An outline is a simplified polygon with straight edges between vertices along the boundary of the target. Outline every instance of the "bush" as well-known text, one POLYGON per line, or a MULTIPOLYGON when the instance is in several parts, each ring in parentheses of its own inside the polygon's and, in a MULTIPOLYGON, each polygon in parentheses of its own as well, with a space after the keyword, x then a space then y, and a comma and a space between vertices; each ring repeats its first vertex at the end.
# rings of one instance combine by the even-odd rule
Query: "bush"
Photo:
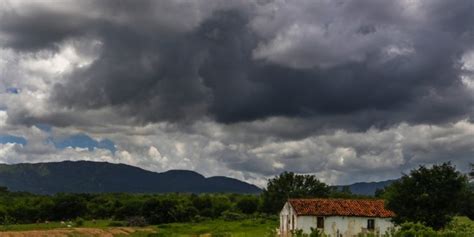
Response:
POLYGON ((303 230, 299 229, 298 229, 291 231, 292 237, 307 237, 308 235, 303 233, 303 230))
POLYGON ((135 216, 133 217, 129 217, 127 220, 127 226, 139 227, 143 227, 148 225, 146 219, 144 217, 140 216, 135 216))
POLYGON ((325 237, 326 235, 321 231, 316 228, 312 228, 311 226, 311 234, 310 232, 309 237, 325 237))
POLYGON ((443 232, 444 236, 470 236, 470 237, 474 236, 474 225, 466 222, 462 222, 461 219, 463 217, 458 217, 448 224, 446 228, 443 232))
POLYGON ((197 215, 196 215, 192 218, 192 222, 201 222, 210 220, 211 218, 203 216, 197 215))
POLYGON ((395 232, 394 236, 399 237, 408 237, 427 236, 436 236, 436 232, 430 227, 428 227, 420 223, 407 222, 402 224, 399 230, 395 232))
POLYGON ((245 219, 247 217, 244 215, 239 213, 228 211, 224 211, 222 214, 222 218, 227 221, 232 221, 245 219))
POLYGON ((396 231, 392 231, 391 233, 386 233, 385 236, 402 237, 470 237, 474 236, 474 227, 471 225, 459 222, 457 219, 454 219, 447 227, 446 229, 438 231, 434 231, 431 227, 428 227, 420 223, 415 223, 409 222, 402 224, 400 229, 396 231))
POLYGON ((259 201, 258 197, 244 197, 238 201, 236 205, 237 207, 242 213, 249 214, 255 213, 257 210, 259 205, 259 201))
POLYGON ((107 225, 110 227, 122 227, 126 225, 122 222, 118 221, 114 221, 112 222, 111 222, 107 225))
POLYGON ((83 226, 84 224, 84 219, 83 219, 79 217, 80 218, 77 218, 75 222, 76 224, 76 226, 83 226))

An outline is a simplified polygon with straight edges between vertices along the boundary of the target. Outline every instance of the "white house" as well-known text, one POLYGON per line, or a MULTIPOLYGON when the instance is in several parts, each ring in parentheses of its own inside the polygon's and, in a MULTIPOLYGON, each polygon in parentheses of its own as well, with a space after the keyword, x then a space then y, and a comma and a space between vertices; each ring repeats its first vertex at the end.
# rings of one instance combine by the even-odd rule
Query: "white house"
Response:
POLYGON ((391 211, 386 209, 383 200, 333 199, 288 199, 280 213, 280 230, 281 236, 291 236, 291 231, 301 229, 305 233, 310 233, 312 228, 317 228, 328 236, 333 237, 351 237, 356 236, 360 233, 367 233, 371 232, 377 236, 381 236, 387 231, 394 227, 391 221, 395 214, 391 211))

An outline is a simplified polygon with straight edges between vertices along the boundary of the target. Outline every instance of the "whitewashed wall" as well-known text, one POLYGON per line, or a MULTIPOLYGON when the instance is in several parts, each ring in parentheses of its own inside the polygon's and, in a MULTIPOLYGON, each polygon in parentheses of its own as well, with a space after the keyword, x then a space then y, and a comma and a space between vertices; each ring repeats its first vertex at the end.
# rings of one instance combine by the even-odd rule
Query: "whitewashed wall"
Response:
POLYGON ((295 229, 298 229, 298 218, 294 210, 288 202, 287 202, 280 213, 280 230, 281 236, 287 236, 290 232, 292 230, 293 224, 293 220, 295 221, 294 225, 295 229))
MULTIPOLYGON (((341 234, 338 236, 348 237, 357 236, 357 234, 366 232, 367 224, 367 219, 375 219, 375 232, 382 236, 387 231, 394 226, 390 221, 390 218, 378 218, 356 217, 332 216, 328 217, 324 217, 324 233, 332 237, 337 237, 337 234, 341 234)), ((317 218, 316 216, 299 216, 295 223, 297 229, 302 229, 306 233, 310 233, 310 227, 316 228, 317 218)))

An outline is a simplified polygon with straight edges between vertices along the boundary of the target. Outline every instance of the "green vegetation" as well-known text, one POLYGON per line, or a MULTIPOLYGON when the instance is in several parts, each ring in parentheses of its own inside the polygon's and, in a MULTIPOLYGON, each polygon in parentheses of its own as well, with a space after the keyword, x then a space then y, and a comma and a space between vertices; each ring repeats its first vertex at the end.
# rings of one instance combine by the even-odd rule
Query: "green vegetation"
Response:
POLYGON ((389 236, 398 237, 413 237, 417 236, 442 237, 470 237, 474 236, 474 222, 470 220, 466 217, 455 217, 444 229, 436 231, 432 228, 419 223, 408 222, 401 224, 399 230, 391 232, 389 236))
POLYGON ((386 189, 383 195, 387 200, 387 207, 395 212, 398 215, 392 219, 397 225, 406 222, 419 222, 438 230, 446 226, 456 214, 463 212, 465 200, 468 196, 472 196, 472 190, 469 190, 467 177, 459 172, 449 163, 440 164, 429 168, 422 166, 415 170, 412 170, 409 175, 405 175, 399 180, 395 182, 386 189))
MULTIPOLYGON (((262 217, 254 216, 239 220, 230 221, 221 219, 208 220, 200 222, 172 223, 145 227, 149 230, 139 230, 128 235, 117 235, 115 236, 158 237, 164 236, 175 237, 185 237, 202 235, 213 236, 246 237, 257 237, 274 236, 276 233, 275 229, 278 225, 278 221, 276 217, 262 217)), ((417 236, 442 237, 469 237, 474 236, 474 222, 466 217, 456 217, 442 230, 436 231, 431 228, 418 223, 409 222, 402 224, 399 230, 390 233, 386 233, 386 236, 397 237, 413 237, 417 236)), ((11 225, 8 230, 12 231, 43 230, 47 230, 59 228, 64 228, 65 226, 59 222, 53 222, 46 224, 19 224, 11 225)), ((108 220, 100 220, 96 221, 85 221, 83 227, 90 228, 106 229, 113 225, 114 221, 108 220)), ((299 231, 295 231, 294 237, 313 237, 326 236, 323 234, 314 230, 311 234, 304 234, 299 231)), ((86 236, 78 234, 72 236, 86 236)), ((72 223, 72 227, 77 227, 72 223)))
POLYGON ((197 223, 178 223, 158 225, 158 230, 156 234, 152 235, 153 236, 193 236, 201 234, 211 234, 211 236, 221 236, 244 237, 263 237, 268 235, 271 231, 273 229, 277 228, 278 222, 276 218, 271 219, 261 218, 251 218, 253 219, 248 219, 236 221, 214 220, 205 221, 197 223))
POLYGON ((124 223, 129 226, 140 226, 170 223, 197 222, 221 218, 225 220, 238 220, 257 215, 273 215, 277 213, 288 197, 316 197, 343 196, 347 198, 353 198, 357 197, 346 190, 338 191, 317 180, 314 176, 285 173, 270 181, 267 189, 262 195, 242 194, 185 194, 181 193, 159 194, 138 194, 116 193, 89 194, 73 193, 61 193, 53 195, 41 195, 22 192, 10 192, 5 188, 0 188, 0 225, 39 223, 58 221, 76 221, 80 223, 84 220, 113 219, 115 224, 124 223), (279 192, 288 189, 283 195, 279 192))
POLYGON ((72 227, 77 227, 100 228, 105 228, 110 226, 111 221, 109 220, 95 220, 93 221, 84 221, 81 226, 76 224, 78 223, 76 222, 65 222, 61 223, 60 221, 54 222, 40 223, 22 224, 18 224, 4 225, 0 226, 0 231, 17 231, 40 230, 46 230, 69 227, 67 226, 69 225, 72 227))
MULTIPOLYGON (((186 236, 193 236, 201 234, 210 234, 211 236, 256 237, 265 236, 278 226, 278 221, 275 217, 271 218, 257 217, 252 217, 241 220, 229 221, 221 219, 209 220, 198 222, 177 223, 163 224, 155 226, 149 226, 145 228, 151 228, 154 234, 150 234, 150 231, 139 231, 132 234, 131 236, 186 236)), ((17 231, 40 230, 48 230, 60 228, 65 228, 68 223, 62 224, 59 222, 52 222, 47 224, 43 223, 35 224, 18 224, 12 225, 7 229, 0 229, 1 230, 17 231)), ((107 220, 93 221, 85 221, 82 227, 87 228, 91 228, 108 229, 113 221, 107 220)), ((72 227, 77 227, 74 222, 70 222, 72 227)))
POLYGON ((264 211, 271 213, 277 213, 282 207, 288 198, 320 197, 328 197, 332 189, 327 185, 319 181, 315 176, 309 175, 297 175, 291 172, 285 172, 274 178, 269 180, 267 187, 262 193, 263 205, 264 211))
MULTIPOLYGON (((309 175, 300 175, 286 172, 270 180, 267 187, 261 195, 235 194, 185 194, 181 193, 159 194, 129 194, 123 193, 39 195, 22 192, 9 192, 7 188, 0 187, 0 231, 47 230, 68 227, 81 227, 96 228, 104 230, 108 229, 130 227, 138 232, 128 233, 134 236, 186 236, 204 234, 212 236, 273 236, 278 225, 276 215, 287 198, 322 197, 345 198, 372 198, 365 196, 353 195, 347 188, 340 190, 332 188, 309 175), (140 227, 150 228, 144 232, 140 227)), ((423 236, 473 236, 474 189, 467 176, 460 173, 449 162, 429 168, 422 166, 377 193, 379 197, 387 199, 387 206, 398 214, 394 221, 402 227, 398 230, 387 234, 398 237, 423 236)), ((323 235, 314 231, 309 237, 323 235)), ((295 232, 295 236, 307 236, 302 233, 295 232)))
POLYGON ((233 194, 204 194, 200 195, 190 194, 125 194, 121 193, 113 194, 59 194, 52 196, 15 192, 9 192, 4 189, 0 193, 0 225, 39 223, 55 221, 65 221, 103 219, 110 219, 127 222, 129 226, 141 226, 149 224, 160 224, 164 223, 197 221, 222 217, 233 218, 254 214, 260 210, 260 197, 255 195, 233 194))

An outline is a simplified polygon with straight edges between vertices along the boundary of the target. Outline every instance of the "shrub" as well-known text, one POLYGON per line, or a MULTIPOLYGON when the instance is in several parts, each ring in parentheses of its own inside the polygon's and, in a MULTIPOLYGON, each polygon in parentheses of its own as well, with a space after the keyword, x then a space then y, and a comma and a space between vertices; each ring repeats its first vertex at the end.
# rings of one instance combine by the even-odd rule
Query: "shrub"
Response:
POLYGON ((108 226, 111 227, 121 227, 126 225, 122 222, 118 221, 113 221, 109 223, 108 226))
POLYGON ((75 222, 77 227, 78 226, 83 226, 84 224, 84 219, 79 217, 75 219, 77 220, 75 222))
POLYGON ((292 237, 308 237, 308 235, 303 233, 303 230, 299 229, 298 229, 291 231, 292 237))
POLYGON ((224 211, 222 214, 222 218, 227 221, 232 221, 245 219, 246 216, 239 213, 228 211, 224 211))
POLYGON ((394 237, 409 237, 428 236, 437 236, 437 233, 430 227, 428 227, 420 223, 407 222, 402 224, 401 223, 400 229, 394 233, 394 237))
POLYGON ((258 197, 244 197, 238 201, 236 205, 239 210, 243 213, 247 214, 251 214, 256 212, 258 208, 259 204, 259 202, 258 197))
POLYGON ((127 226, 142 227, 146 226, 148 225, 145 218, 142 216, 135 216, 133 217, 129 217, 127 220, 127 226))
POLYGON ((192 222, 201 222, 210 220, 211 218, 203 216, 197 215, 196 215, 192 218, 192 222))
POLYGON ((310 232, 309 237, 325 237, 326 235, 321 231, 316 228, 312 228, 311 226, 311 234, 310 232))

